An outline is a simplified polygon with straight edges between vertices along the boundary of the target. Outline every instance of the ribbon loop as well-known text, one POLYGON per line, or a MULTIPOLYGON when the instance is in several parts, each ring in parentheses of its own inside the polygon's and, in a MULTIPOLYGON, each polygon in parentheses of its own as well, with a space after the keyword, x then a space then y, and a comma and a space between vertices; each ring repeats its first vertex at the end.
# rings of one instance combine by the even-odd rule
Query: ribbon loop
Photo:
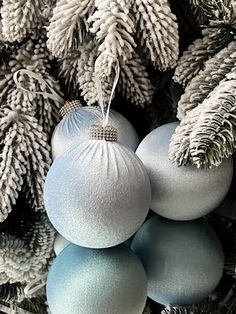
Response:
POLYGON ((98 99, 99 105, 101 109, 103 118, 103 122, 102 124, 105 128, 108 124, 109 116, 111 104, 116 87, 119 79, 120 73, 120 67, 118 59, 112 53, 104 52, 96 59, 95 64, 95 82, 97 90, 98 95, 98 99), (115 60, 116 63, 115 68, 115 76, 111 92, 109 99, 108 104, 106 111, 106 115, 104 111, 105 106, 104 105, 104 101, 102 93, 102 85, 101 80, 96 73, 96 68, 98 68, 98 65, 104 55, 107 55, 111 57, 115 60))
POLYGON ((13 79, 17 87, 24 91, 32 93, 41 95, 49 98, 60 103, 64 104, 65 102, 65 100, 52 89, 49 84, 38 75, 31 71, 25 69, 21 69, 17 71, 16 71, 13 76, 13 79), (24 74, 29 76, 29 77, 34 79, 40 83, 45 85, 49 90, 51 92, 33 91, 33 92, 29 90, 24 88, 21 84, 18 79, 18 75, 20 74, 24 74))
POLYGON ((36 277, 36 278, 29 283, 28 283, 24 289, 24 293, 29 296, 33 294, 42 288, 46 285, 46 281, 47 275, 45 274, 43 274, 36 277))

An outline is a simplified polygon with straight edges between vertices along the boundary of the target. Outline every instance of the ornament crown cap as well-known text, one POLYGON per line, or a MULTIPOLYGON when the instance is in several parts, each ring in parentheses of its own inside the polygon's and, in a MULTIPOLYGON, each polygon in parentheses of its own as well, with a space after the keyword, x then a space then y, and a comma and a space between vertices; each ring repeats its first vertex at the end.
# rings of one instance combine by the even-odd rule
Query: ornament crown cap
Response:
POLYGON ((89 138, 93 140, 104 140, 114 142, 118 141, 117 140, 117 129, 111 126, 93 125, 92 125, 89 130, 89 138))
POLYGON ((78 100, 73 100, 71 101, 66 101, 64 105, 60 110, 59 113, 62 118, 66 115, 75 110, 81 107, 82 107, 82 105, 80 101, 78 100))

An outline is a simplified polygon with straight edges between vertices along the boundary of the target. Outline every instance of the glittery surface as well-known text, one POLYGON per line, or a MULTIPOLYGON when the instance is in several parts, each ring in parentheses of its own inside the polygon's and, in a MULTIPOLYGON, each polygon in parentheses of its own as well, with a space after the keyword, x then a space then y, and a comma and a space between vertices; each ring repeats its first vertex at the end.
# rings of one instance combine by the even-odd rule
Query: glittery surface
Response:
POLYGON ((108 249, 99 250, 83 248, 72 244, 64 249, 54 262, 49 273, 47 283, 47 300, 52 314, 141 314, 144 308, 147 295, 147 281, 145 272, 141 263, 129 248, 124 245, 108 249))
MULTIPOLYGON (((86 107, 82 107, 66 115, 57 126, 54 131, 51 142, 53 159, 54 159, 62 154, 70 147, 74 140, 81 139, 79 140, 89 139, 89 134, 88 130, 91 125, 96 124, 100 124, 102 120, 101 108, 88 106, 86 107)), ((139 141, 138 136, 135 130, 128 120, 120 114, 111 109, 110 113, 109 124, 114 127, 118 130, 118 142, 123 144, 134 150, 138 147, 139 141)))
POLYGON ((149 179, 145 169, 138 157, 129 149, 119 143, 93 140, 87 140, 79 144, 75 143, 72 147, 54 161, 47 175, 44 190, 45 207, 50 220, 59 233, 71 242, 86 247, 101 248, 113 246, 122 243, 134 234, 144 221, 149 209, 151 198, 151 191, 149 179))
POLYGON ((152 190, 152 196, 151 209, 160 215, 167 218, 177 220, 189 220, 201 217, 208 213, 218 206, 225 196, 229 188, 232 179, 233 169, 233 163, 231 158, 225 159, 219 167, 214 167, 211 169, 198 169, 194 166, 187 166, 179 167, 168 159, 168 152, 170 139, 178 123, 171 123, 162 126, 149 133, 139 146, 137 150, 137 154, 147 169, 150 179, 152 190))
POLYGON ((224 261, 224 255, 220 243, 213 230, 202 220, 198 220, 187 222, 178 222, 165 219, 159 216, 155 216, 147 221, 136 234, 131 247, 140 258, 146 270, 148 278, 148 296, 157 302, 166 305, 191 304, 199 302, 208 296, 216 287, 222 277, 224 261))

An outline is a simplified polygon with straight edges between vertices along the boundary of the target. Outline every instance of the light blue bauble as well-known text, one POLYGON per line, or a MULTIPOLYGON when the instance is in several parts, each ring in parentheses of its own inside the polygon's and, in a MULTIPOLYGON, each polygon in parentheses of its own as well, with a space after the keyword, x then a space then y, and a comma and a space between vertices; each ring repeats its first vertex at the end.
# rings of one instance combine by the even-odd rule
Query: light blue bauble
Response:
POLYGON ((54 261, 48 275, 47 284, 47 299, 51 314, 142 314, 147 296, 147 278, 143 267, 140 261, 129 248, 124 245, 108 249, 99 250, 84 248, 71 244, 64 249, 54 261))
POLYGON ((185 166, 179 167, 169 159, 168 154, 169 146, 171 137, 179 123, 175 122, 161 126, 149 133, 140 144, 136 152, 146 168, 150 178, 152 193, 151 209, 163 217, 175 220, 192 220, 204 216, 216 208, 224 198, 230 186, 233 173, 233 165, 232 158, 224 159, 222 163, 219 167, 214 167, 210 169, 199 169, 194 166, 185 166))
POLYGON ((155 301, 166 306, 169 305, 184 305, 196 303, 206 298, 217 286, 223 274, 224 256, 221 245, 214 231, 203 220, 199 220, 186 222, 178 222, 165 219, 159 216, 155 216, 145 222, 145 223, 136 234, 131 247, 141 260, 147 273, 148 281, 148 296, 155 301))
POLYGON ((59 255, 60 252, 71 243, 63 237, 58 233, 55 238, 54 245, 54 251, 56 255, 59 255))
POLYGON ((58 232, 64 237, 71 242, 82 246, 96 248, 104 248, 117 245, 125 241, 135 233, 144 221, 149 209, 151 198, 151 191, 149 179, 145 169, 142 163, 133 151, 126 147, 116 142, 110 142, 103 140, 89 140, 78 143, 74 143, 72 147, 54 161, 47 175, 44 188, 44 193, 45 207, 50 220, 58 232))
MULTIPOLYGON (((56 127, 52 136, 51 142, 53 159, 63 154, 71 145, 74 141, 79 139, 82 140, 88 139, 88 130, 90 126, 96 124, 100 124, 102 120, 102 115, 100 107, 88 106, 85 107, 80 107, 64 116, 60 123, 56 127)), ((109 124, 114 127, 118 130, 118 141, 122 144, 126 146, 135 151, 139 143, 139 139, 137 133, 134 128, 128 120, 123 116, 117 112, 111 109, 109 117, 109 124)))

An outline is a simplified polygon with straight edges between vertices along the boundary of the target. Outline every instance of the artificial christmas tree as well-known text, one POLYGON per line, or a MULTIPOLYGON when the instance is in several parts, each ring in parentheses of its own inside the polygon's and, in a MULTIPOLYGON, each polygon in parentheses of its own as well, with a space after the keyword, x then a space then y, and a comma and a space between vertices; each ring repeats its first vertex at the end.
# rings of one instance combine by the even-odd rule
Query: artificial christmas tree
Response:
MULTIPOLYGON (((106 107, 110 99, 117 61, 121 69, 111 107, 129 119, 137 130, 141 140, 154 128, 176 119, 175 114, 181 121, 170 143, 169 156, 176 166, 212 168, 220 165, 223 159, 233 155, 235 147, 236 107, 235 102, 236 68, 236 8, 234 0, 169 0, 47 0, 2 0, 0 22, 0 251, 0 311, 7 314, 12 312, 45 314, 48 310, 45 295, 45 277, 54 258, 53 245, 55 232, 45 212, 43 198, 43 185, 52 160, 50 143, 53 130, 60 119, 59 114, 61 103, 48 97, 49 87, 66 100, 79 99, 83 105, 99 105, 101 94, 106 107), (14 72, 25 68, 38 76, 40 80, 21 72, 17 76, 18 86, 14 81, 14 72), (96 89, 98 79, 101 83, 101 90, 96 89)), ((201 303, 185 305, 171 304, 165 307, 149 300, 145 313, 236 313, 235 267, 236 260, 235 201, 235 177, 230 189, 222 207, 204 218, 215 230, 222 244, 225 255, 225 266, 224 275, 214 293, 201 303), (226 205, 228 210, 221 210, 226 205)))

